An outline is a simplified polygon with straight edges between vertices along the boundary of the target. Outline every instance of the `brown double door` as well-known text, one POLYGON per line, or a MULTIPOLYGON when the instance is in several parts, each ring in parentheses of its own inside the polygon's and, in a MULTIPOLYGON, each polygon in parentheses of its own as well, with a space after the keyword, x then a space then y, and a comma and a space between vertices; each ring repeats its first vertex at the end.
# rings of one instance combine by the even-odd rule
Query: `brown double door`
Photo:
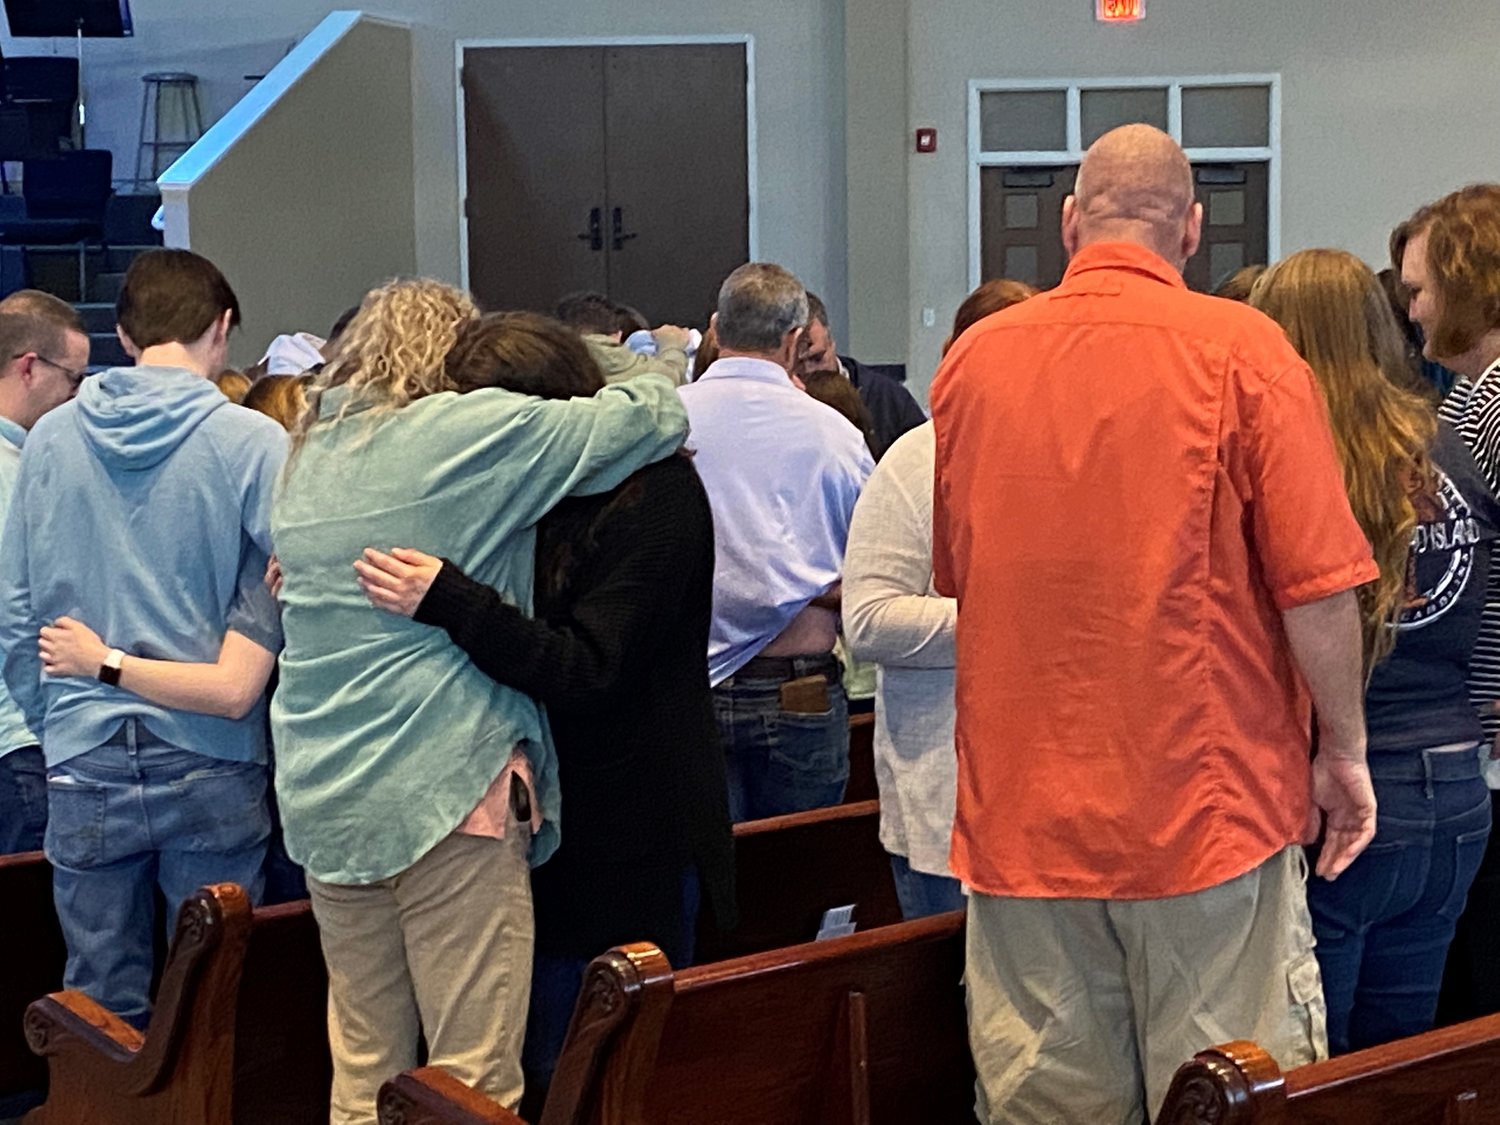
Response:
MULTIPOLYGON (((1073 190, 1077 172, 1076 164, 1051 167, 988 167, 981 170, 982 271, 984 279, 1007 277, 1049 289, 1060 282, 1067 263, 1060 230, 1063 201, 1073 190)), ((1265 163, 1199 164, 1193 168, 1198 197, 1204 208, 1203 238, 1198 252, 1187 264, 1184 274, 1188 286, 1199 291, 1212 291, 1242 266, 1268 262, 1268 167, 1265 163)))
POLYGON ((702 323, 720 282, 749 256, 749 184, 747 151, 746 52, 744 44, 466 48, 463 61, 469 285, 484 308, 549 310, 567 292, 594 289, 639 309, 653 322, 702 323))

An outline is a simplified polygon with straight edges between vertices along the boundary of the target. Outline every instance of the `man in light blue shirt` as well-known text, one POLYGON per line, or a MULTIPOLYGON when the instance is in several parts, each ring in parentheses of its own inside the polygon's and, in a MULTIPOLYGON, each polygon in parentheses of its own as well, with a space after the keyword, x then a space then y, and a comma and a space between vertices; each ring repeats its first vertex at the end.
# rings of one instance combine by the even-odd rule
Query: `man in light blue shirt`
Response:
MULTIPOLYGON (((51 295, 34 290, 22 290, 0 301, 0 524, 11 503, 27 431, 46 413, 70 399, 86 374, 91 346, 80 316, 70 305, 51 295)), ((45 765, 39 743, 10 694, 0 684, 0 855, 41 850, 46 822, 45 765)))
POLYGON ((77 397, 44 417, 28 435, 0 548, 0 648, 6 685, 43 747, 47 768, 46 853, 53 866, 54 901, 69 952, 64 981, 139 1028, 148 1018, 158 889, 172 914, 202 884, 235 881, 258 902, 269 830, 263 687, 281 643, 279 617, 262 581, 269 552, 269 499, 286 450, 286 433, 268 418, 229 403, 207 378, 223 369, 228 333, 240 317, 237 298, 215 266, 187 250, 154 250, 135 259, 116 307, 120 336, 137 365, 109 370, 86 381, 77 397), (61 654, 60 648, 96 652, 86 663, 61 654), (51 648, 44 664, 38 635, 47 625, 51 648), (85 629, 90 643, 63 645, 85 629), (220 673, 225 652, 239 667, 220 673), (225 695, 217 688, 226 679, 238 689, 225 695))
POLYGON ((735 820, 757 819, 839 803, 848 777, 848 712, 834 650, 838 624, 838 594, 847 531, 856 500, 874 465, 861 433, 836 411, 805 394, 790 376, 809 318, 808 299, 801 282, 780 266, 753 262, 733 272, 722 287, 714 320, 721 354, 697 382, 681 390, 692 430, 688 441, 714 510, 716 556, 714 611, 709 644, 709 672, 728 763, 731 813, 735 820))

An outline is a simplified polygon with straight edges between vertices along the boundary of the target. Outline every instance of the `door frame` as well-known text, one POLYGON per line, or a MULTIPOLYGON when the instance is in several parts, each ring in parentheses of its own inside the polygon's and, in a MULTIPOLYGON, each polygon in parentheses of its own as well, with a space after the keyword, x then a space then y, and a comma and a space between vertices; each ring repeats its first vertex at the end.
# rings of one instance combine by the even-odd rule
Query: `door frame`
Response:
POLYGON ((455 73, 458 168, 458 212, 460 259, 460 285, 467 290, 470 284, 468 218, 466 213, 468 164, 466 108, 463 81, 464 56, 468 49, 505 48, 713 45, 744 45, 746 65, 746 139, 748 211, 747 232, 750 261, 759 260, 759 228, 755 47, 753 34, 731 35, 595 36, 524 38, 459 38, 455 44, 455 73))
POLYGON ((1162 88, 1168 92, 1168 133, 1181 141, 1181 98, 1183 87, 1268 86, 1268 144, 1262 147, 1190 148, 1185 150, 1191 163, 1252 162, 1268 164, 1267 203, 1267 265, 1280 258, 1282 215, 1282 74, 1234 74, 1167 77, 1020 79, 1013 80, 971 79, 968 84, 968 195, 969 289, 978 286, 982 277, 981 169, 992 166, 1080 164, 1084 154, 1080 129, 1080 92, 1085 89, 1162 88), (981 97, 984 93, 1040 90, 1066 91, 1067 104, 1067 148, 1061 151, 986 152, 981 141, 981 97))

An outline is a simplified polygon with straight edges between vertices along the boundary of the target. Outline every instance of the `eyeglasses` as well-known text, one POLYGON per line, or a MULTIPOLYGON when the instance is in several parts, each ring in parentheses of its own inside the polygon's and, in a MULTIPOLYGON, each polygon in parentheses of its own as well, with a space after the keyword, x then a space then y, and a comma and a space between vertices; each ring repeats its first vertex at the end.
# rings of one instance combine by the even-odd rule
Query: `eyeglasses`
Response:
POLYGON ((74 390, 78 389, 88 374, 87 370, 81 371, 75 370, 39 354, 35 354, 36 360, 49 366, 62 373, 74 390))

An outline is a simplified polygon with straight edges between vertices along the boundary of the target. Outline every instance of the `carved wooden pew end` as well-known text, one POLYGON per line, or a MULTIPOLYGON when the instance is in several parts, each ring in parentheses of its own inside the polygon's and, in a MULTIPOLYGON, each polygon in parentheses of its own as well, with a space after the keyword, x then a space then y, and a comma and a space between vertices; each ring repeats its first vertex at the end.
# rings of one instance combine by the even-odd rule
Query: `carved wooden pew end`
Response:
POLYGON ((305 1125, 327 1120, 330 1065, 323 1022, 327 986, 308 902, 294 903, 253 912, 243 889, 231 883, 202 888, 181 908, 147 1032, 143 1035, 79 992, 63 991, 33 1002, 25 1016, 25 1035, 32 1050, 46 1060, 51 1079, 48 1100, 25 1118, 26 1125, 244 1125, 274 1121, 281 1125, 305 1125))
POLYGON ((1269 1054, 1253 1043, 1236 1042, 1201 1052, 1177 1071, 1156 1125, 1489 1125, 1500 1122, 1500 1015, 1494 1015, 1283 1072, 1269 1054))
MULTIPOLYGON (((972 1125, 973 1079, 962 996, 963 915, 956 913, 819 943, 804 944, 673 973, 664 955, 649 943, 620 947, 592 962, 538 1125, 781 1125, 786 1122, 851 1125, 920 1120, 926 1125, 972 1125)), ((382 1089, 381 1125, 517 1125, 513 1115, 483 1116, 497 1109, 448 1076, 421 1069, 398 1076, 382 1089)))

